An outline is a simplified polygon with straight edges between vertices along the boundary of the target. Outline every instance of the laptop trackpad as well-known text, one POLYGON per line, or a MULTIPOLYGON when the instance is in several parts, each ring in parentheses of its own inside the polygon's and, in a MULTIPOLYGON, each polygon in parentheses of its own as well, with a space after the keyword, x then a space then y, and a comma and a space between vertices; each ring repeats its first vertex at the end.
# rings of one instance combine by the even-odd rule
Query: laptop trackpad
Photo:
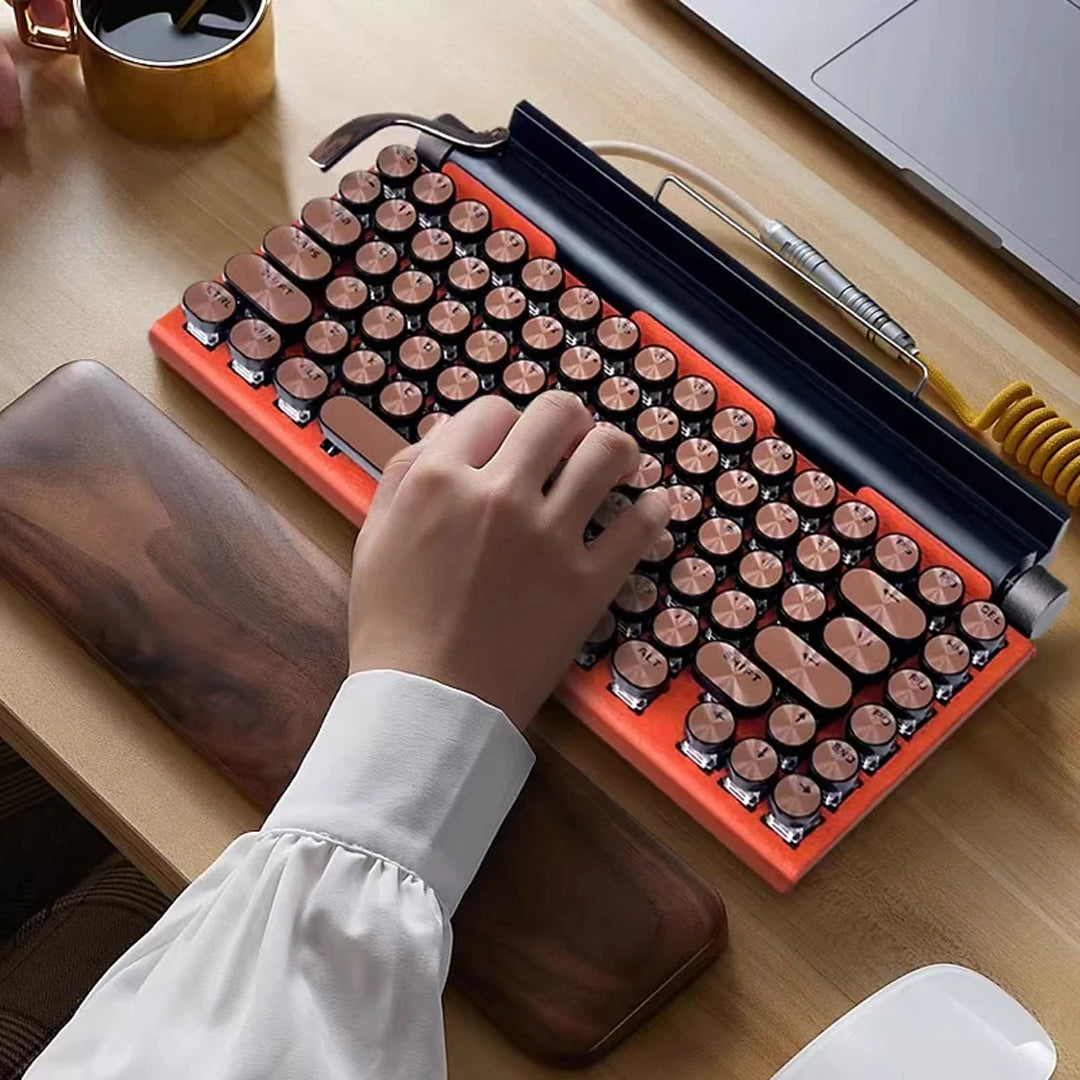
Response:
POLYGON ((1076 279, 1080 279, 1080 218, 1077 179, 1080 174, 1080 124, 1077 120, 1080 85, 1080 7, 1071 0, 916 0, 814 73, 815 83, 989 216, 1076 279))

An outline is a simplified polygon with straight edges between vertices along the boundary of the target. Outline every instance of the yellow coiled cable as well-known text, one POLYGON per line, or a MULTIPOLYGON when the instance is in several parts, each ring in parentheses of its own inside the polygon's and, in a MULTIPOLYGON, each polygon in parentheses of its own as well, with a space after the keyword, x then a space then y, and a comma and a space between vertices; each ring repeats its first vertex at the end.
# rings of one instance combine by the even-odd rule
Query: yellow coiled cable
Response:
POLYGON ((991 437, 1000 444, 1004 453, 1012 457, 1066 500, 1070 507, 1080 506, 1080 431, 1036 394, 1029 383, 1018 380, 1005 387, 979 413, 970 406, 957 388, 941 370, 920 353, 920 357, 927 366, 930 383, 967 427, 980 433, 990 428, 991 437))

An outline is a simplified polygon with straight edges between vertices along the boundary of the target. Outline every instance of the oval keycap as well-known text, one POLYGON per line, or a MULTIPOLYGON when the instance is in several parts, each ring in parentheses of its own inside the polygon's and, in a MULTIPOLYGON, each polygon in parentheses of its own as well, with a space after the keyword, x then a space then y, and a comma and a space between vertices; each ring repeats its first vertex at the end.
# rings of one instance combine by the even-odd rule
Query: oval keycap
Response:
POLYGON ((344 395, 337 395, 327 400, 320 409, 319 420, 320 428, 329 442, 378 480, 392 456, 408 446, 407 441, 357 399, 344 395))
POLYGON ((774 624, 760 631, 754 639, 754 651, 761 663, 775 676, 778 681, 812 708, 831 713, 844 709, 851 700, 853 689, 850 679, 825 657, 786 627, 774 624))
POLYGON ((907 596, 875 571, 865 568, 855 568, 846 572, 841 579, 839 589, 842 598, 862 615, 885 638, 901 644, 911 644, 917 641, 927 629, 927 620, 923 611, 907 596))
POLYGON ((772 697, 773 686, 769 677, 754 663, 733 646, 724 642, 710 642, 701 646, 695 655, 694 664, 695 674, 704 687, 742 713, 753 712, 762 709, 772 697))
POLYGON ((308 321, 313 313, 311 300, 262 257, 253 253, 241 253, 230 258, 224 267, 224 275, 229 284, 266 319, 284 328, 296 328, 308 321))

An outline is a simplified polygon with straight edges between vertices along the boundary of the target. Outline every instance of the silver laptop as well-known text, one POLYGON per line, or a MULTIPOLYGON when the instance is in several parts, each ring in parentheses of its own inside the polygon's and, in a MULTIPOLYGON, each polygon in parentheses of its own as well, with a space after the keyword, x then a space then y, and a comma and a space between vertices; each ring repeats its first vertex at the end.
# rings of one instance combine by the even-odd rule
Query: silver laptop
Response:
POLYGON ((908 182, 997 251, 1080 309, 1080 0, 671 0, 726 44, 885 161, 908 182))

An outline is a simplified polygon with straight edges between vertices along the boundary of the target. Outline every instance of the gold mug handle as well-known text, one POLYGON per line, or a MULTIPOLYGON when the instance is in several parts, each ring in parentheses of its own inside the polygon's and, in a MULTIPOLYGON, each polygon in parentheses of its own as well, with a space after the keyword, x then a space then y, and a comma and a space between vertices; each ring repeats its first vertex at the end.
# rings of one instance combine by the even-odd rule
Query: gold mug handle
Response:
POLYGON ((68 29, 59 29, 38 24, 34 19, 30 9, 31 0, 14 0, 14 8, 19 36, 22 43, 28 46, 54 52, 73 53, 77 51, 76 26, 72 0, 66 0, 68 19, 68 29))

